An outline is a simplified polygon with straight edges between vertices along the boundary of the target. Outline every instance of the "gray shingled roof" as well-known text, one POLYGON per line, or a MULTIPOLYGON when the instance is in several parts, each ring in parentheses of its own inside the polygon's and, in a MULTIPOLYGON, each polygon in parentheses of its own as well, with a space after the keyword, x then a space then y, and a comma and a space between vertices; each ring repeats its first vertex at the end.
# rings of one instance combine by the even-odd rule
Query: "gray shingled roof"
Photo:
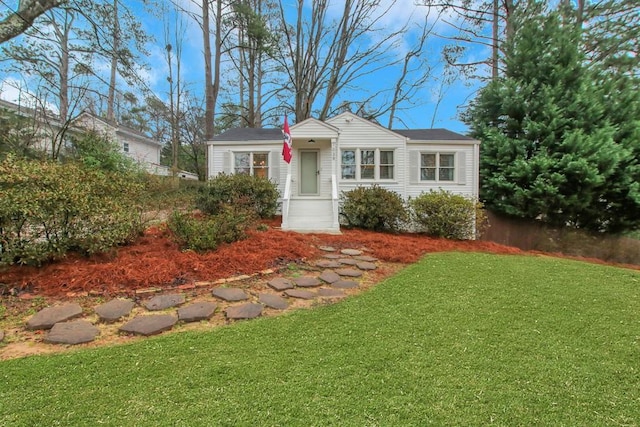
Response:
POLYGON ((221 134, 214 137, 212 141, 248 141, 271 140, 281 140, 283 137, 282 130, 275 128, 234 128, 226 131, 221 134))
POLYGON ((392 131, 409 138, 413 140, 473 140, 473 138, 444 129, 393 129, 392 131))
MULTIPOLYGON (((214 137, 212 141, 270 141, 283 139, 282 130, 277 128, 235 128, 226 131, 221 134, 214 137)), ((393 129, 392 131, 399 134, 414 140, 473 140, 473 138, 444 129, 393 129)))

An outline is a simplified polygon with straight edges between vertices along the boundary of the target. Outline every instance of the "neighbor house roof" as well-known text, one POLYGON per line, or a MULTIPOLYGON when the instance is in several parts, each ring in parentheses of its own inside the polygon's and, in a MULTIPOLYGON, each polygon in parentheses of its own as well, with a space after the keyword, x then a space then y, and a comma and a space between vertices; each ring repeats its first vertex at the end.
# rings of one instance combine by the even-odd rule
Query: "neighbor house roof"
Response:
POLYGON ((394 132, 414 140, 427 140, 425 141, 434 140, 438 141, 449 140, 473 140, 473 138, 444 129, 393 129, 394 132))

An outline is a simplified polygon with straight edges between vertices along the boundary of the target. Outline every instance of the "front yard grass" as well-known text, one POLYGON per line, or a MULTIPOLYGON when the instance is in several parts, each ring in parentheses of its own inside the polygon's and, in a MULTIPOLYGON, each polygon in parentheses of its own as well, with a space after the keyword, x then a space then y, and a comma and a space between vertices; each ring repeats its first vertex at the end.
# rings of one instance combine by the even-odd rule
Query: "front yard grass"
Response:
POLYGON ((239 323, 207 332, 188 332, 153 338, 132 344, 0 362, 0 425, 23 426, 50 425, 128 425, 145 426, 336 425, 343 426, 386 425, 640 425, 640 274, 635 271, 547 257, 505 256, 474 253, 433 253, 367 292, 334 305, 292 312, 288 315, 239 323))

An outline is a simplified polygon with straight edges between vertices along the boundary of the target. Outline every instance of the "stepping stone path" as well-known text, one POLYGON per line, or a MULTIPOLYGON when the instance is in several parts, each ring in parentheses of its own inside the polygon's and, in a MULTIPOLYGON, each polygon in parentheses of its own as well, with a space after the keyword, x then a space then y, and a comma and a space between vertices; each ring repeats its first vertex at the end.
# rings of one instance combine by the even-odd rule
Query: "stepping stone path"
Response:
MULTIPOLYGON (((357 279, 366 272, 377 268, 375 257, 364 255, 360 249, 338 249, 330 246, 319 246, 320 251, 326 252, 320 260, 311 263, 301 278, 276 277, 264 283, 263 293, 258 286, 255 293, 238 287, 219 287, 211 290, 211 295, 223 301, 221 314, 229 321, 255 318, 262 315, 264 308, 275 310, 284 310, 290 307, 292 300, 339 299, 348 296, 346 291, 360 287, 357 279)), ((93 310, 99 321, 108 323, 123 322, 118 328, 119 332, 145 336, 154 335, 172 329, 177 322, 189 322, 208 321, 215 316, 220 304, 212 301, 200 300, 196 293, 193 300, 183 306, 187 299, 184 294, 159 294, 139 304, 130 299, 118 298, 96 306, 93 310), (174 309, 173 313, 159 314, 149 314, 154 311, 174 309), (135 310, 135 317, 128 319, 135 310)), ((43 309, 26 321, 26 330, 50 330, 42 337, 45 343, 72 345, 94 341, 100 334, 100 330, 88 320, 70 320, 83 315, 80 304, 70 303, 43 309)), ((229 282, 247 279, 253 276, 240 276, 221 281, 229 282)), ((0 331, 0 341, 4 340, 6 332, 0 331)))
POLYGON ((50 329, 57 323, 66 321, 79 316, 82 314, 82 309, 80 305, 76 303, 70 303, 63 305, 45 308, 37 313, 27 321, 27 328, 31 330, 43 330, 50 329))
POLYGON ((211 318, 217 308, 217 304, 213 302, 204 301, 200 302, 196 302, 189 305, 181 308, 177 310, 178 319, 185 322, 194 322, 198 321, 207 320, 211 318))
POLYGON ((95 312, 102 321, 109 322, 115 322, 121 318, 129 315, 136 304, 131 300, 123 299, 114 299, 95 308, 95 312))
POLYGON ((260 293, 258 300, 259 302, 267 307, 275 309, 280 310, 286 309, 288 307, 288 303, 286 299, 276 295, 265 293, 260 293))
POLYGON ((82 320, 75 320, 77 321, 55 323, 43 340, 46 342, 73 345, 92 341, 100 334, 100 330, 88 321, 82 320))
POLYGON ((159 295, 150 299, 144 303, 145 308, 151 311, 157 311, 162 310, 184 304, 185 300, 184 295, 180 294, 170 294, 166 295, 159 295))
POLYGON ((177 323, 178 318, 171 315, 166 314, 162 315, 145 315, 136 317, 119 328, 120 331, 139 335, 148 336, 157 334, 170 329, 177 323))
POLYGON ((241 289, 237 288, 217 288, 212 291, 212 295, 225 301, 230 302, 240 301, 245 300, 249 298, 247 294, 241 289))
POLYGON ((225 313, 228 320, 251 319, 256 318, 262 314, 263 307, 261 304, 253 303, 246 303, 241 305, 228 307, 225 313))

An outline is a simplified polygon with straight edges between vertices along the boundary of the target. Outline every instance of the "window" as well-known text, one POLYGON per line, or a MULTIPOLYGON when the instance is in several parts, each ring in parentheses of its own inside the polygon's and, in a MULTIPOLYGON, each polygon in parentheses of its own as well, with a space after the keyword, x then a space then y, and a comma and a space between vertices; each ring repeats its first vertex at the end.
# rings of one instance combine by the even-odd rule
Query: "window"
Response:
POLYGON ((269 170, 268 153, 238 152, 234 153, 234 173, 239 174, 246 174, 264 178, 269 178, 269 170))
POLYGON ((344 180, 390 180, 394 179, 394 150, 366 149, 348 149, 341 151, 341 178, 344 180))
POLYGON ((123 145, 123 152, 128 153, 129 151, 129 144, 128 142, 124 142, 123 145))
POLYGON ((420 153, 420 181, 454 181, 455 171, 455 155, 450 153, 420 153))

